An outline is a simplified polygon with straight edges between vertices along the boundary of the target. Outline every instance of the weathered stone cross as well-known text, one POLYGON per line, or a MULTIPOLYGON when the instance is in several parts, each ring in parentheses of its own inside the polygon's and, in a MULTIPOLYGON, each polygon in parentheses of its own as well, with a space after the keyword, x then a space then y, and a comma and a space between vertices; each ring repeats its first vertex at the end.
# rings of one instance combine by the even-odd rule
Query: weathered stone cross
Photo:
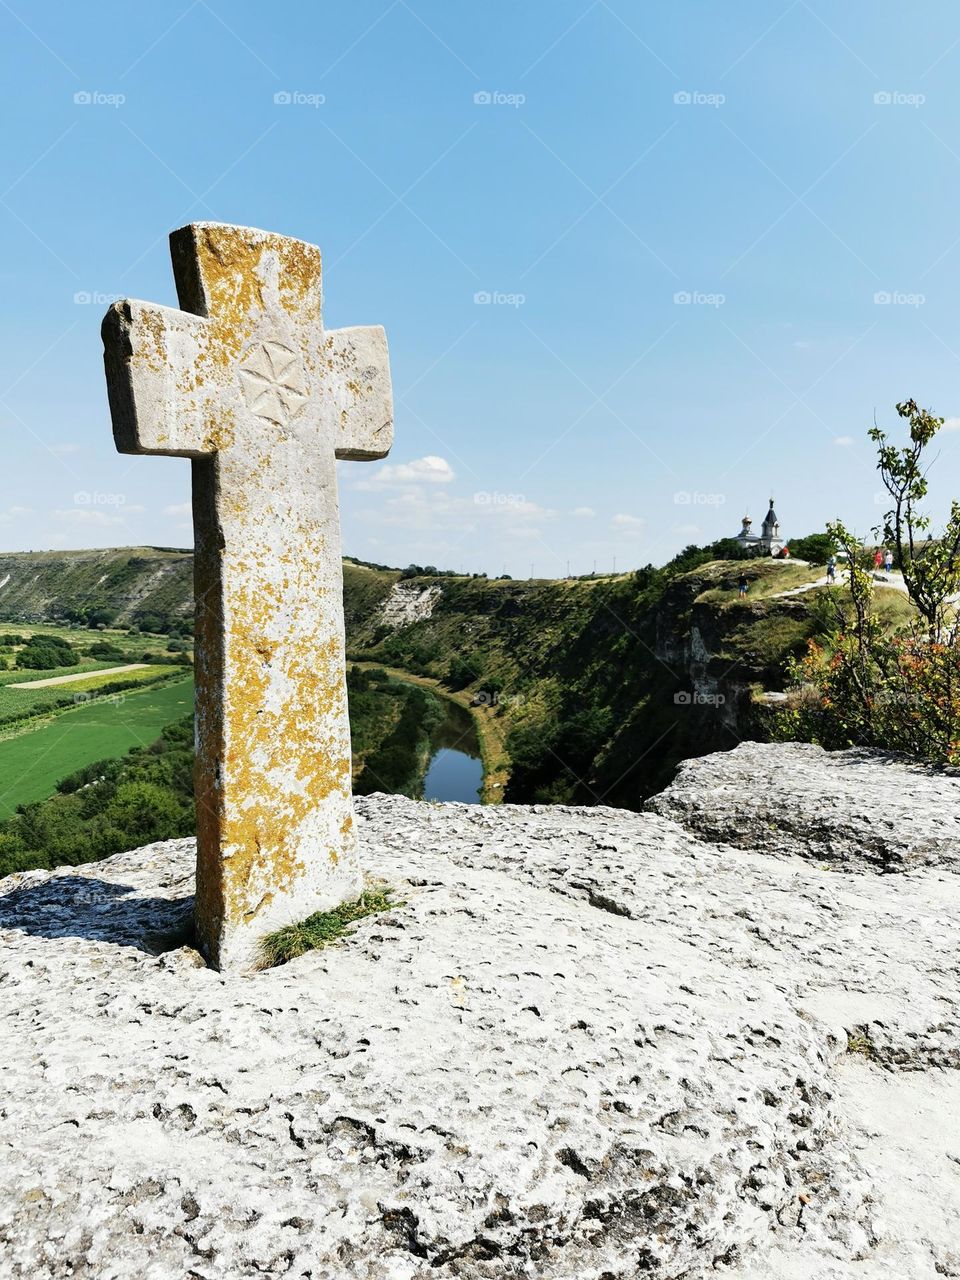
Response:
POLYGON ((123 452, 192 458, 195 543, 198 852, 196 918, 199 942, 210 963, 222 969, 246 970, 256 963, 258 941, 265 933, 358 895, 361 881, 352 807, 350 735, 346 704, 341 555, 335 459, 372 460, 385 456, 392 442, 392 398, 385 333, 379 326, 324 331, 321 312, 321 257, 317 247, 260 230, 199 222, 171 234, 174 273, 182 311, 132 300, 116 302, 103 320, 105 363, 116 447, 123 452))

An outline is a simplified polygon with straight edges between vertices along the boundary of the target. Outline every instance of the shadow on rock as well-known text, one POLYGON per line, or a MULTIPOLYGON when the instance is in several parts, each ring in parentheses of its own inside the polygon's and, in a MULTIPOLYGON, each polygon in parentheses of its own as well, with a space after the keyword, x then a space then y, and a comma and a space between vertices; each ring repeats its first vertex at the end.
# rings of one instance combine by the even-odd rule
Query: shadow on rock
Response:
POLYGON ((134 886, 81 875, 59 875, 14 890, 0 899, 0 928, 18 930, 25 934, 53 939, 82 938, 136 948, 149 954, 157 955, 181 947, 194 945, 193 896, 173 898, 141 896, 134 886))

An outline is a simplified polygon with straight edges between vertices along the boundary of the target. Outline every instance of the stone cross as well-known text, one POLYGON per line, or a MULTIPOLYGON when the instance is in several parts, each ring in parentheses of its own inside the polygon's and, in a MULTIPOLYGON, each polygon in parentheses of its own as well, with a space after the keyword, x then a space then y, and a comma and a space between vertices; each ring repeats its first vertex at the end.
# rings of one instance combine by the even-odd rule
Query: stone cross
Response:
POLYGON ((321 256, 314 245, 259 230, 201 222, 173 232, 170 245, 181 311, 130 299, 114 303, 103 321, 106 372, 115 441, 120 452, 191 457, 195 540, 197 762, 195 776, 198 841, 196 921, 199 944, 211 965, 240 972, 254 967, 263 934, 359 895, 361 878, 352 807, 350 735, 346 701, 340 533, 335 459, 372 460, 386 456, 392 441, 392 397, 385 332, 378 326, 324 331, 321 310, 321 256))

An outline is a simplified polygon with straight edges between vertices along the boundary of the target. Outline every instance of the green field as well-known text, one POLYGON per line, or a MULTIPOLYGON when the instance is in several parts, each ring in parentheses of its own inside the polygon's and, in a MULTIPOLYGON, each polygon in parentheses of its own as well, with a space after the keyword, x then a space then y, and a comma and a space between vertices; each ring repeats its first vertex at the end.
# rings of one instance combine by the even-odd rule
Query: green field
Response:
POLYGON ((0 742, 0 820, 9 817, 19 805, 50 797, 61 779, 83 766, 103 759, 122 756, 133 746, 150 746, 165 726, 193 710, 193 686, 192 673, 179 680, 154 688, 139 689, 116 698, 102 697, 63 712, 37 727, 0 742))

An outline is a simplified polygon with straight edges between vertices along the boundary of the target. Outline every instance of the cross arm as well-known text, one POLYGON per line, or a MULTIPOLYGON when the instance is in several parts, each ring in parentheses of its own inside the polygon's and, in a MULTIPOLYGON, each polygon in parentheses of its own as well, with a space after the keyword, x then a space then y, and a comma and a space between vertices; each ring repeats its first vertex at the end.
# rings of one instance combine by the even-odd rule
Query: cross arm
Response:
POLYGON ((382 326, 361 326, 328 331, 328 359, 332 374, 330 382, 335 412, 336 458, 349 460, 374 460, 387 456, 393 441, 393 398, 386 335, 382 326))
POLYGON ((222 409, 222 390, 213 385, 209 320, 173 309, 131 299, 113 303, 102 323, 106 377, 116 447, 121 452, 195 457, 210 454, 217 446, 218 416, 222 409))

